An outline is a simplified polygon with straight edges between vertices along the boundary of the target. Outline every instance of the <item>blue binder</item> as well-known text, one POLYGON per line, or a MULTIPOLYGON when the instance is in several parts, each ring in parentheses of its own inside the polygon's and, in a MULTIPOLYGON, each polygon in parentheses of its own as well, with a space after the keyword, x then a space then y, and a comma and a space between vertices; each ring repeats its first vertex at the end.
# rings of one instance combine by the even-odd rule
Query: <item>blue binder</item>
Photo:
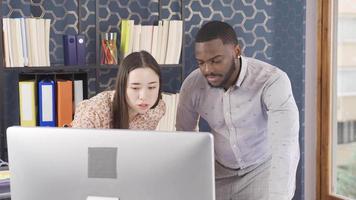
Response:
POLYGON ((85 37, 86 36, 78 34, 80 35, 76 35, 76 40, 77 56, 77 64, 80 65, 85 65, 85 37))
POLYGON ((38 84, 38 100, 39 106, 38 104, 39 110, 39 125, 42 126, 49 126, 53 127, 56 126, 56 113, 55 106, 56 108, 55 87, 55 82, 52 80, 40 80, 38 84))
POLYGON ((64 64, 67 65, 77 65, 77 60, 76 37, 75 35, 63 35, 63 42, 64 60, 64 64))

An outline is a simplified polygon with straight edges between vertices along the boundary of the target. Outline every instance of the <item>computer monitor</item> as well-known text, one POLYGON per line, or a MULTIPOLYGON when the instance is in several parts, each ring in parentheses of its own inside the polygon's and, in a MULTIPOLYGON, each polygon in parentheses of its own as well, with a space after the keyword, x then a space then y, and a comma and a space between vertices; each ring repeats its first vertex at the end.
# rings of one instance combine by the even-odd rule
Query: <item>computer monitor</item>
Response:
POLYGON ((101 199, 99 198, 126 200, 215 200, 214 170, 214 158, 213 137, 208 133, 164 132, 127 130, 56 128, 41 128, 9 127, 7 131, 8 153, 9 159, 11 196, 11 200, 72 200, 101 199))

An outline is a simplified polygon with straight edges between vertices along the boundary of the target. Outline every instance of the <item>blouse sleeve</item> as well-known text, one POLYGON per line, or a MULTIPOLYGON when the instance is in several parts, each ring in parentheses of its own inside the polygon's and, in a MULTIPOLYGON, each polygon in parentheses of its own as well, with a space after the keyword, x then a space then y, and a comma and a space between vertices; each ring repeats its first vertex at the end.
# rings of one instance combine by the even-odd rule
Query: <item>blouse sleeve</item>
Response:
POLYGON ((94 108, 93 110, 88 100, 83 100, 85 101, 80 102, 77 107, 75 111, 74 119, 71 124, 72 127, 75 128, 97 128, 98 124, 100 124, 100 118, 98 114, 96 112, 94 108))

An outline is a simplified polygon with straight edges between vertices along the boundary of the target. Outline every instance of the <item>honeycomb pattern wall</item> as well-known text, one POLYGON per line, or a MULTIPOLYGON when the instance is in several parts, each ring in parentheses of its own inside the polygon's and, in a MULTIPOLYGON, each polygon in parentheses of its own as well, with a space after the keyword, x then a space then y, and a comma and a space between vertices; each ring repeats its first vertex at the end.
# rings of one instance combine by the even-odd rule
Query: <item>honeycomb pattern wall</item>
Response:
POLYGON ((194 0, 192 1, 188 1, 184 8, 185 30, 186 46, 187 46, 185 54, 186 59, 185 66, 185 76, 197 67, 194 58, 194 38, 201 26, 205 23, 212 20, 223 20, 233 26, 238 36, 239 43, 242 49, 243 54, 247 56, 257 58, 266 61, 270 61, 272 57, 272 21, 272 3, 266 0, 244 1, 211 0, 203 1, 194 0))
POLYGON ((160 3, 161 3, 159 15, 160 19, 162 19, 177 20, 182 19, 182 11, 181 13, 182 8, 182 4, 181 0, 161 0, 160 3))
POLYGON ((81 0, 81 4, 79 6, 79 32, 77 33, 83 34, 85 35, 86 43, 86 63, 96 63, 96 25, 95 27, 96 19, 96 0, 81 0))
POLYGON ((271 63, 283 69, 289 76, 292 83, 293 93, 299 110, 300 124, 300 143, 301 155, 297 178, 297 191, 294 198, 295 200, 304 199, 304 119, 305 79, 305 26, 306 0, 293 0, 289 1, 279 0, 273 0, 272 9, 273 11, 271 17, 273 18, 272 41, 273 46, 271 63))

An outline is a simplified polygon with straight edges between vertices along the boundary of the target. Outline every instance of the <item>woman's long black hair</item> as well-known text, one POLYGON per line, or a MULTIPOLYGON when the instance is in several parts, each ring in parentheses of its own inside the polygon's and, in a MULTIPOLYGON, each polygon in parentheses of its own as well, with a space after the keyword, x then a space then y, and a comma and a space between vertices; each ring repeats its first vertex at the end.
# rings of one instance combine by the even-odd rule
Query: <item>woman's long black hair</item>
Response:
POLYGON ((111 128, 120 129, 129 129, 129 111, 128 104, 126 98, 127 83, 128 77, 130 72, 138 68, 149 68, 153 70, 157 74, 159 78, 159 94, 155 104, 152 108, 154 108, 162 97, 161 92, 161 74, 159 65, 152 55, 145 51, 138 52, 134 52, 125 57, 121 64, 117 75, 116 86, 112 107, 112 121, 111 128))

